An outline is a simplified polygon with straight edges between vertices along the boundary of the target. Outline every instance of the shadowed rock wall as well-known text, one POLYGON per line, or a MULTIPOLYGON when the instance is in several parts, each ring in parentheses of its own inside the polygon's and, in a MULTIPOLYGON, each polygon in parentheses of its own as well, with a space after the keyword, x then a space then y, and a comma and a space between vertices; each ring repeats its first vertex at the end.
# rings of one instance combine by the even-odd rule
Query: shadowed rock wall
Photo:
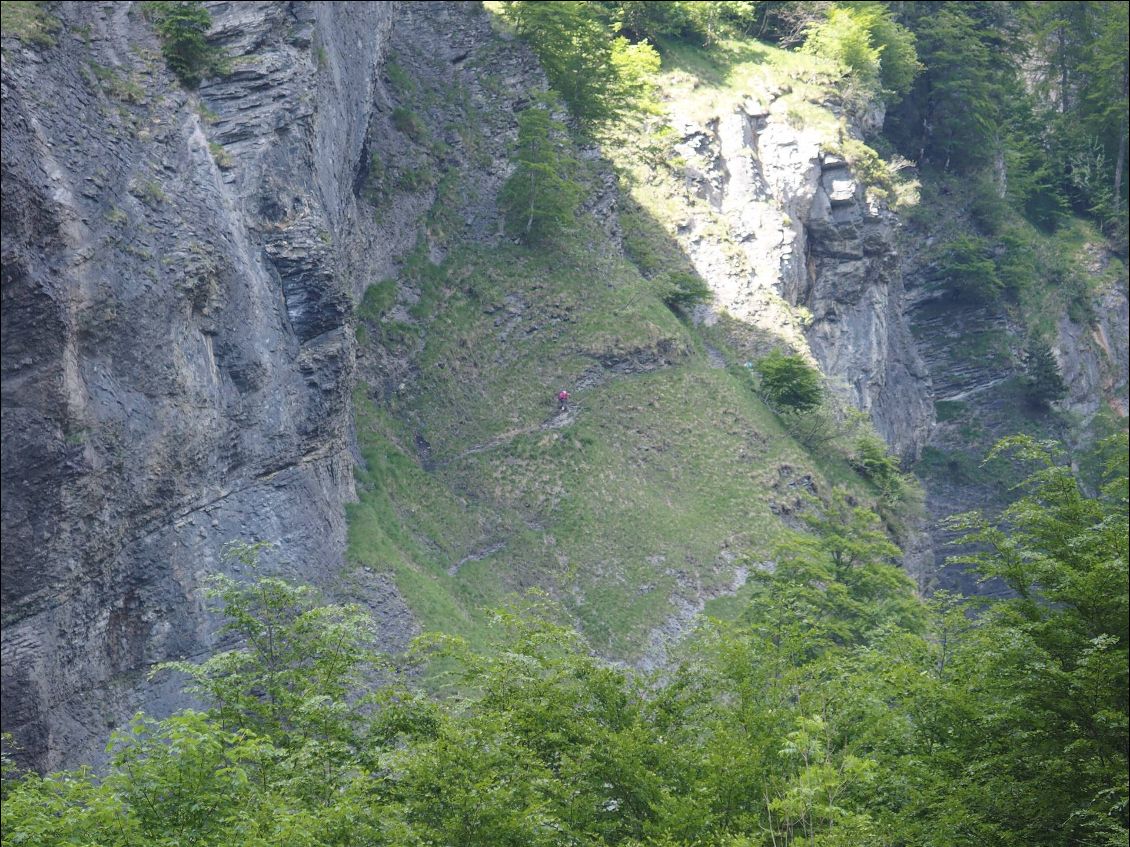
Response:
POLYGON ((214 623, 203 607, 202 577, 225 568, 220 549, 233 538, 281 540, 287 561, 269 556, 264 566, 324 584, 338 571, 345 543, 344 503, 353 496, 349 433, 353 354, 349 271, 368 248, 355 233, 354 181, 393 14, 393 3, 208 3, 214 19, 211 39, 231 57, 231 72, 190 94, 170 74, 138 3, 51 4, 60 24, 53 46, 36 47, 5 36, 3 64, 3 724, 37 766, 54 767, 94 759, 109 729, 138 707, 160 716, 185 702, 175 683, 148 684, 144 672, 156 660, 205 653, 214 641, 214 623))

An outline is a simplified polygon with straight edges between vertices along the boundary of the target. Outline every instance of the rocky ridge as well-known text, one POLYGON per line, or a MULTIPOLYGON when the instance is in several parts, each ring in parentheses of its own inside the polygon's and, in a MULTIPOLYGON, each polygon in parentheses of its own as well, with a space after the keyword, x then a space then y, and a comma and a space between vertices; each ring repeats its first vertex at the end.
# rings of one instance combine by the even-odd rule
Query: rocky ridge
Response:
POLYGON ((899 222, 894 213, 870 197, 843 157, 827 152, 827 131, 793 125, 786 102, 768 90, 762 100, 747 98, 702 124, 681 114, 678 101, 670 104, 683 141, 674 146, 683 161, 689 208, 675 235, 714 294, 713 312, 724 311, 779 343, 813 358, 844 402, 869 413, 877 429, 898 454, 913 459, 917 456, 931 428, 933 411, 929 376, 915 348, 904 316, 904 296, 897 244, 899 222))

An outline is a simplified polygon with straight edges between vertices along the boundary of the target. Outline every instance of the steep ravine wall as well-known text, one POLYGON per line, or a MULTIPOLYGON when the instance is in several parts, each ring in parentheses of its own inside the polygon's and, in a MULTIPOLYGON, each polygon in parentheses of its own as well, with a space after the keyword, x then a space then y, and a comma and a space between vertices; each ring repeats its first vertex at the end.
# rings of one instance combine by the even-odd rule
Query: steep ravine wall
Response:
POLYGON ((233 538, 280 540, 285 554, 268 554, 264 566, 323 583, 337 573, 345 543, 344 503, 353 497, 349 396, 352 385, 351 273, 373 249, 357 221, 352 189, 394 10, 392 3, 211 3, 214 39, 232 59, 231 73, 188 94, 169 73, 138 3, 60 3, 48 7, 60 24, 53 46, 36 47, 5 36, 3 48, 3 726, 38 766, 51 767, 95 759, 107 732, 137 707, 161 715, 183 702, 174 683, 147 683, 144 671, 164 658, 201 654, 214 643, 214 622, 204 609, 202 575, 227 569, 220 548, 233 538))
MULTIPOLYGON (((1089 244, 1083 252, 1092 258, 1078 264, 1077 271, 1090 277, 1087 284, 1092 290, 1090 321, 1072 320, 1070 309, 1060 303, 1048 338, 1068 393, 1050 410, 1033 407, 1023 389, 1025 345, 1035 330, 1025 323, 1038 318, 1008 303, 971 303, 953 299, 938 282, 929 242, 939 240, 930 227, 914 226, 906 232, 903 261, 907 292, 906 315, 916 345, 931 375, 939 414, 925 445, 922 461, 913 469, 923 480, 930 523, 930 537, 923 567, 936 587, 970 593, 1003 591, 1001 583, 982 584, 959 566, 945 564, 947 557, 960 552, 951 545, 955 535, 944 528, 947 516, 975 510, 993 515, 1016 496, 1010 488, 1020 480, 1002 463, 980 464, 999 438, 1021 433, 1065 443, 1074 466, 1115 421, 1126 418, 1130 322, 1124 280, 1111 273, 1118 261, 1102 243, 1089 244)), ((934 216, 961 222, 961 209, 949 209, 934 216)))

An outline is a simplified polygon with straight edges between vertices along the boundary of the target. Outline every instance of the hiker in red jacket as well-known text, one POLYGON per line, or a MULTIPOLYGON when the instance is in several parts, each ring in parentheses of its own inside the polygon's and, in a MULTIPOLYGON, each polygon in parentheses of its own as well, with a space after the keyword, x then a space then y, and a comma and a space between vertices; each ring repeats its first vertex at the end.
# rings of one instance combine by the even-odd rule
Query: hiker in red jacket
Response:
POLYGON ((560 412, 566 412, 568 409, 568 402, 570 395, 568 391, 562 389, 557 396, 558 403, 560 412))

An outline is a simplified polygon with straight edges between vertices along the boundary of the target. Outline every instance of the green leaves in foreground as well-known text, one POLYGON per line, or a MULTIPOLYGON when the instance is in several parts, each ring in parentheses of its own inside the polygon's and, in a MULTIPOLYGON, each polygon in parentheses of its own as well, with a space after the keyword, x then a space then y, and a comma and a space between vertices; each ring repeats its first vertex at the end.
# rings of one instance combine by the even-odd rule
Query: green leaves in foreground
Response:
MULTIPOLYGON (((807 512, 806 529, 782 545, 773 564, 751 565, 750 603, 736 621, 706 621, 660 679, 649 679, 595 658, 552 603, 536 597, 496 614, 494 642, 481 654, 449 635, 420 638, 405 667, 431 667, 432 693, 425 693, 371 653, 368 619, 356 608, 319 605, 312 591, 271 577, 248 584, 217 582, 237 647, 200 665, 176 664, 210 706, 157 722, 140 716, 113 741, 113 762, 102 778, 82 771, 44 776, 4 774, 3 844, 196 845, 378 845, 708 847, 875 845, 1116 845, 1127 837, 1127 521, 1126 434, 1108 443, 1110 479, 1097 496, 1086 493, 1045 444, 1018 438, 1002 443, 997 452, 1034 467, 1017 500, 996 523, 967 515, 957 527, 980 552, 967 557, 985 575, 1004 579, 1015 594, 980 606, 947 594, 921 603, 897 563, 899 553, 870 512, 840 492, 807 512)), ((256 547, 235 549, 252 563, 256 547)))

